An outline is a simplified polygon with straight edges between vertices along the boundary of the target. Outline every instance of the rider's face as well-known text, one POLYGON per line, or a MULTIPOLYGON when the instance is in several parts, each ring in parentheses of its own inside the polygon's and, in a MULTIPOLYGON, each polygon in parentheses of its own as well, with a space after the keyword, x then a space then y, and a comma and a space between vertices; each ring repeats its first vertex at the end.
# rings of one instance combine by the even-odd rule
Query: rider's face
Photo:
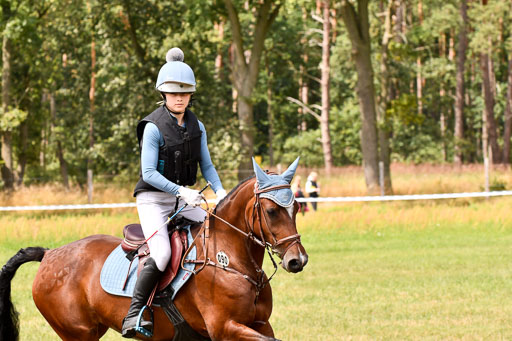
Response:
POLYGON ((183 113, 188 105, 191 97, 191 93, 165 93, 166 99, 166 104, 169 109, 173 112, 178 113, 183 113))

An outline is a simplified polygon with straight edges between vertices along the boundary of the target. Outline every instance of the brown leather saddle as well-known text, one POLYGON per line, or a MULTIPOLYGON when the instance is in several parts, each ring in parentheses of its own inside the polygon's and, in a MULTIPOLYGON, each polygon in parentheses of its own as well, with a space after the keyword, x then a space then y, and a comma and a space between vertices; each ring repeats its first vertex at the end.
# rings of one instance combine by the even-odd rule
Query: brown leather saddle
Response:
MULTIPOLYGON (((183 224, 175 225, 172 221, 168 226, 168 230, 170 235, 171 251, 171 258, 165 271, 158 284, 156 292, 159 292, 166 288, 172 281, 175 277, 180 267, 181 260, 188 247, 187 231, 182 228, 183 224)), ((139 274, 150 255, 149 247, 145 242, 145 238, 140 224, 130 224, 124 227, 123 232, 124 238, 121 244, 122 249, 128 254, 132 253, 137 250, 135 255, 138 259, 138 272, 139 274)), ((131 259, 133 263, 135 258, 131 259)))

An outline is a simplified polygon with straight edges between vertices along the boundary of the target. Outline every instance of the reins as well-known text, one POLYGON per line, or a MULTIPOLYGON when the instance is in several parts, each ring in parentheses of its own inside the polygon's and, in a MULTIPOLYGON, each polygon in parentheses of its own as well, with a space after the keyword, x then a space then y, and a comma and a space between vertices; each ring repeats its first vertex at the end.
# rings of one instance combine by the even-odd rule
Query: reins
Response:
POLYGON ((205 210, 208 216, 198 233, 186 251, 182 259, 181 266, 183 269, 196 275, 208 265, 212 266, 240 275, 256 287, 256 302, 261 291, 270 281, 278 270, 277 264, 273 256, 279 246, 291 241, 282 254, 282 258, 292 246, 300 242, 300 235, 296 234, 277 240, 267 221, 267 217, 260 202, 260 194, 276 190, 290 188, 289 184, 282 185, 273 186, 263 189, 255 188, 254 192, 255 196, 255 200, 252 213, 252 225, 247 224, 250 232, 246 232, 220 217, 209 208, 208 203, 206 203, 207 207, 205 210), (211 260, 208 256, 208 243, 210 228, 210 219, 212 216, 228 226, 245 237, 247 241, 251 241, 266 250, 274 266, 274 271, 268 279, 264 281, 264 272, 254 259, 249 249, 249 244, 246 243, 247 250, 251 261, 256 271, 259 275, 256 280, 245 274, 231 267, 219 264, 211 260), (203 235, 203 253, 204 259, 200 260, 185 260, 186 257, 195 245, 199 235, 203 235), (275 243, 270 243, 265 240, 262 221, 264 221, 267 228, 275 243), (184 263, 192 263, 197 265, 202 264, 197 270, 189 270, 184 267, 184 263), (256 235, 254 230, 255 228, 256 218, 259 222, 261 241, 256 235))

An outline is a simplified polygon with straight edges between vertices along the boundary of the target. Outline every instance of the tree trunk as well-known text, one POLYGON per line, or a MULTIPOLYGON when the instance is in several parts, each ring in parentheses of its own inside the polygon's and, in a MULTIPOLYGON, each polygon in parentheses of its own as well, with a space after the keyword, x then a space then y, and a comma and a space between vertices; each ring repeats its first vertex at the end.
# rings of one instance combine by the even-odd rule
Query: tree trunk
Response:
MULTIPOLYGON (((215 60, 215 76, 217 80, 220 80, 222 76, 221 71, 222 73, 223 65, 223 60, 222 51, 219 43, 219 46, 217 50, 217 54, 215 60)), ((214 28, 218 33, 219 42, 224 40, 224 22, 222 21, 214 24, 214 28)))
POLYGON ((268 65, 268 58, 266 63, 268 80, 267 81, 267 108, 268 130, 268 137, 269 151, 268 149, 270 167, 274 166, 274 159, 273 146, 274 132, 273 123, 274 119, 273 114, 273 99, 272 82, 273 74, 270 70, 269 63, 268 65))
POLYGON ((493 102, 495 105, 495 100, 497 96, 496 75, 494 69, 494 62, 492 57, 494 53, 494 51, 489 50, 489 53, 487 54, 488 68, 490 84, 490 88, 492 93, 493 102))
POLYGON ((450 31, 449 38, 449 42, 448 57, 449 61, 454 61, 455 57, 455 47, 454 49, 455 44, 454 35, 455 37, 455 32, 452 28, 450 31))
POLYGON ((460 12, 462 19, 459 35, 458 53, 457 58, 455 108, 454 137, 455 141, 454 152, 454 164, 461 166, 463 159, 463 155, 461 146, 464 136, 464 108, 465 86, 464 75, 466 56, 466 51, 468 46, 467 31, 468 20, 467 11, 467 0, 461 0, 460 12))
MULTIPOLYGON (((440 129, 442 141, 442 156, 443 162, 447 160, 446 134, 446 117, 443 102, 446 93, 443 82, 441 79, 440 84, 440 88, 439 93, 440 99, 438 105, 439 105, 440 119, 440 129)), ((441 32, 439 40, 439 46, 440 58, 444 58, 446 53, 446 38, 445 33, 441 32)))
MULTIPOLYGON (((484 163, 485 185, 485 191, 488 192, 489 190, 489 158, 490 158, 489 154, 490 150, 489 146, 488 125, 488 116, 485 112, 486 110, 484 105, 484 113, 482 116, 482 154, 484 163)), ((486 98, 486 93, 487 91, 483 85, 482 87, 482 96, 486 98)))
MULTIPOLYGON (((384 180, 384 188, 380 190, 385 194, 393 194, 390 167, 390 151, 389 138, 391 126, 387 115, 387 111, 393 98, 392 83, 390 80, 390 74, 388 65, 389 61, 389 51, 388 46, 392 36, 392 12, 395 0, 389 0, 385 10, 384 25, 384 30, 381 47, 380 74, 380 93, 379 104, 377 113, 379 148, 379 156, 380 160, 383 164, 384 180)), ((401 5, 399 1, 396 8, 397 12, 396 19, 400 18, 401 5)), ((396 30, 400 31, 400 27, 395 27, 396 30)))
POLYGON ((48 129, 47 124, 43 123, 43 125, 41 131, 41 141, 40 148, 39 161, 39 165, 42 169, 44 174, 46 170, 46 151, 48 144, 48 129))
POLYGON ((329 93, 330 87, 330 17, 329 0, 323 0, 323 31, 322 52, 321 75, 321 88, 322 106, 320 123, 321 129, 321 136, 325 171, 327 175, 330 175, 333 166, 331 142, 329 123, 330 99, 329 93))
POLYGON ((337 33, 338 19, 336 6, 330 10, 331 14, 330 17, 331 23, 331 27, 332 43, 335 44, 337 39, 337 33))
POLYGON ((482 86, 484 97, 484 113, 487 131, 488 141, 491 151, 491 155, 490 159, 494 163, 500 163, 500 161, 502 154, 498 145, 497 138, 497 133, 496 122, 494 116, 494 99, 492 87, 492 82, 490 68, 491 64, 489 60, 490 58, 489 53, 481 53, 480 58, 480 65, 482 73, 482 86))
MULTIPOLYGON (((238 110, 237 103, 238 96, 238 92, 235 86, 231 87, 232 102, 232 106, 231 108, 232 112, 236 114, 238 110)), ((230 63, 233 67, 235 64, 235 47, 233 43, 229 46, 228 52, 229 50, 229 57, 230 63)))
POLYGON ((252 95, 257 82, 260 61, 262 53, 264 49, 264 41, 271 24, 275 21, 280 8, 281 4, 275 4, 270 0, 264 0, 255 4, 258 6, 255 12, 256 22, 250 35, 253 39, 252 47, 250 51, 245 51, 242 33, 242 29, 237 11, 231 0, 225 0, 224 4, 226 8, 231 26, 234 49, 234 54, 232 72, 233 83, 237 93, 237 106, 239 123, 240 137, 242 148, 242 158, 239 166, 238 175, 240 181, 252 173, 252 164, 251 157, 254 151, 254 132, 252 95))
POLYGON ((417 105, 417 110, 419 115, 422 115, 423 111, 423 101, 422 97, 423 91, 423 82, 421 68, 422 70, 422 62, 420 57, 418 57, 416 62, 417 66, 416 77, 416 85, 417 105))
MULTIPOLYGON (((56 155, 59 161, 59 165, 61 176, 61 181, 66 191, 69 191, 68 169, 66 161, 64 157, 64 153, 60 136, 56 134, 55 139, 57 149, 56 150, 56 155)), ((55 97, 53 93, 48 96, 50 96, 50 106, 51 122, 52 130, 54 130, 56 119, 57 113, 55 97)))
POLYGON ((373 72, 370 55, 370 45, 366 49, 361 47, 357 53, 356 62, 356 67, 358 75, 357 90, 361 110, 362 128, 362 147, 365 177, 367 188, 369 194, 378 193, 378 157, 377 148, 378 150, 377 137, 374 90, 373 77, 373 72))
MULTIPOLYGON (((239 93, 237 101, 239 125, 242 150, 241 149, 242 158, 239 166, 238 177, 240 181, 246 178, 252 174, 252 163, 251 158, 254 154, 254 133, 253 110, 253 105, 250 97, 243 93, 239 93)), ((252 89, 246 87, 244 93, 252 93, 252 89)))
MULTIPOLYGON (((129 38, 131 42, 132 50, 127 49, 128 53, 133 54, 137 59, 140 64, 139 70, 141 74, 145 76, 146 79, 153 79, 154 75, 149 67, 152 63, 148 61, 146 50, 141 44, 139 37, 137 33, 139 29, 136 24, 138 20, 134 20, 132 12, 132 8, 129 0, 123 0, 121 3, 124 13, 121 11, 120 13, 122 21, 124 25, 125 35, 129 38)), ((90 14, 91 10, 90 0, 87 0, 87 6, 90 14)))
MULTIPOLYGON (((420 116, 423 112, 423 87, 422 66, 422 62, 421 57, 417 57, 417 61, 416 62, 417 66, 416 79, 416 87, 417 101, 418 107, 417 105, 418 113, 420 116)), ((422 25, 423 23, 423 11, 422 0, 418 0, 418 14, 419 24, 422 25)))
POLYGON ((502 163, 506 164, 510 163, 510 150, 512 127, 512 56, 509 56, 508 66, 507 89, 506 108, 505 112, 504 133, 503 138, 504 142, 503 147, 502 163))
MULTIPOLYGON (((303 54, 304 65, 300 65, 299 70, 300 75, 299 82, 299 97, 300 101, 306 105, 308 105, 309 101, 309 85, 306 79, 305 75, 306 71, 306 67, 305 67, 308 57, 306 53, 303 54)), ((299 117, 297 125, 297 129, 299 133, 307 130, 307 125, 306 118, 307 116, 305 110, 301 107, 299 107, 298 110, 299 117)))
MULTIPOLYGON (((475 78, 478 60, 479 60, 479 54, 471 54, 471 58, 468 59, 469 63, 469 77, 467 80, 467 89, 473 89, 474 85, 476 82, 475 78)), ((479 162, 482 156, 481 154, 482 150, 481 146, 482 144, 481 138, 481 134, 477 134, 473 140, 474 152, 468 155, 467 162, 472 163, 479 162)), ((474 101, 474 96, 478 96, 472 91, 465 91, 464 107, 468 108, 472 108, 474 101)), ((470 129, 468 132, 469 133, 473 132, 470 129)), ((482 96, 483 98, 483 91, 482 96)))
POLYGON ((16 178, 16 182, 18 186, 22 186, 27 162, 28 138, 28 124, 26 120, 20 124, 19 130, 20 138, 20 151, 18 154, 18 169, 16 178))
POLYGON ((352 51, 358 76, 357 85, 357 91, 360 108, 362 124, 361 140, 363 159, 363 164, 368 194, 379 194, 378 142, 377 137, 376 117, 375 94, 373 79, 374 75, 371 60, 371 44, 369 32, 368 0, 357 0, 358 9, 357 13, 351 3, 347 0, 342 0, 341 5, 341 14, 348 31, 352 46, 352 51))
POLYGON ((445 163, 447 160, 447 155, 446 134, 446 117, 442 100, 446 94, 445 90, 443 85, 441 83, 440 96, 439 106, 440 116, 440 130, 442 142, 442 148, 441 153, 442 159, 445 163))
POLYGON ((95 84, 96 80, 95 67, 96 61, 95 42, 94 37, 91 43, 91 80, 89 96, 90 100, 89 130, 89 154, 87 160, 87 177, 88 199, 88 203, 92 203, 93 199, 93 154, 92 156, 94 145, 94 123, 95 101, 95 84))
MULTIPOLYGON (((309 58, 307 53, 307 49, 304 49, 302 56, 303 63, 299 66, 299 100, 307 106, 309 102, 309 84, 306 77, 306 69, 308 62, 309 58)), ((298 126, 298 132, 307 131, 307 126, 306 118, 307 116, 305 110, 300 106, 298 110, 299 115, 298 126)), ((305 23, 308 15, 306 10, 303 6, 302 12, 303 16, 302 17, 305 23)), ((305 34, 301 39, 301 44, 306 47, 307 41, 307 37, 305 34)))
POLYGON ((396 15, 394 24, 395 40, 401 42, 402 40, 402 34, 404 34, 405 22, 405 13, 406 5, 404 1, 400 0, 398 0, 396 6, 396 12, 395 10, 396 15))
MULTIPOLYGON (((8 112, 10 109, 11 67, 11 53, 12 51, 11 42, 7 34, 3 34, 2 51, 2 109, 4 113, 8 112)), ((3 162, 1 167, 2 181, 3 179, 5 189, 10 190, 14 190, 14 164, 12 154, 12 133, 9 131, 1 131, 1 155, 3 162)))

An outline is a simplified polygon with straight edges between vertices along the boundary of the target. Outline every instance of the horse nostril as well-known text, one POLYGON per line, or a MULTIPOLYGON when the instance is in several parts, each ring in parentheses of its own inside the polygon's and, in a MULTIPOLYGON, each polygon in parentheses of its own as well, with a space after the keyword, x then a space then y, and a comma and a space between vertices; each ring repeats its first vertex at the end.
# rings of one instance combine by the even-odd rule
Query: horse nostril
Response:
POLYGON ((302 266, 301 262, 297 259, 292 259, 288 264, 289 271, 295 273, 301 271, 303 267, 302 266))

